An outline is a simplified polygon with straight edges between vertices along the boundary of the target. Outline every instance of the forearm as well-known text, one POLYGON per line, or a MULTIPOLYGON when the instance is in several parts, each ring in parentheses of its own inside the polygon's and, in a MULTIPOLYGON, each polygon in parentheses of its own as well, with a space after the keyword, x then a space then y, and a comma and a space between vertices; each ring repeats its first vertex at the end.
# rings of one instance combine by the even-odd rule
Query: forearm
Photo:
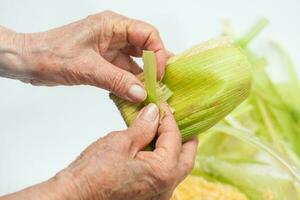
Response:
POLYGON ((34 200, 79 200, 76 193, 71 186, 72 185, 61 178, 57 177, 54 177, 47 181, 27 188, 17 192, 7 195, 0 197, 0 200, 29 200, 27 199, 34 200))
POLYGON ((26 64, 26 60, 23 55, 24 50, 25 46, 24 42, 25 40, 25 34, 19 34, 13 31, 0 26, 0 76, 3 77, 18 79, 21 79, 27 71, 26 64))

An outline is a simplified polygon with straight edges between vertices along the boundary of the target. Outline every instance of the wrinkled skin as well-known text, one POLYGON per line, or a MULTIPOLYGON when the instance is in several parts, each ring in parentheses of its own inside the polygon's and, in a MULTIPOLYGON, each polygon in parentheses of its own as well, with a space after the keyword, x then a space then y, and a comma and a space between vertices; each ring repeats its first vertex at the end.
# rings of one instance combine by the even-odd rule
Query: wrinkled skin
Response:
MULTIPOLYGON (((22 34, 0 27, 0 76, 17 79, 36 85, 70 85, 87 84, 106 89, 127 100, 137 102, 142 101, 146 98, 142 83, 134 75, 142 71, 133 60, 131 56, 141 56, 143 49, 155 51, 158 67, 158 79, 162 77, 166 60, 168 56, 161 41, 158 31, 152 26, 141 21, 130 19, 112 12, 103 12, 65 26, 45 32, 30 34, 22 34), (132 90, 132 85, 141 87, 143 91, 136 89, 132 90)), ((1 200, 15 200, 20 199, 43 200, 136 200, 144 199, 149 200, 166 200, 170 198, 177 184, 189 173, 193 166, 197 147, 197 138, 182 144, 179 130, 173 117, 167 105, 161 105, 166 112, 160 124, 158 108, 153 103, 142 109, 130 128, 123 131, 113 132, 93 143, 69 166, 47 181, 12 194, 0 197, 1 200), (148 151, 144 150, 155 137, 157 137, 154 151, 148 151)))
POLYGON ((59 173, 53 178, 48 181, 41 184, 14 194, 7 196, 0 200, 31 199, 36 199, 49 200, 56 199, 89 200, 155 200, 168 200, 172 195, 173 191, 179 182, 183 180, 191 170, 193 166, 197 148, 197 139, 193 139, 183 144, 181 142, 180 133, 175 120, 170 110, 166 105, 162 105, 165 114, 160 124, 158 123, 159 119, 159 112, 157 106, 150 104, 142 110, 131 126, 127 129, 123 131, 113 132, 95 142, 91 145, 68 167, 59 173), (158 137, 153 151, 145 151, 143 150, 153 139, 156 135, 156 132, 158 137))
POLYGON ((176 185, 185 178, 192 168, 197 144, 196 140, 189 141, 182 146, 181 141, 180 133, 175 121, 169 109, 165 107, 166 113, 158 129, 158 108, 156 111, 156 116, 153 122, 143 119, 142 113, 127 130, 118 132, 113 132, 91 145, 68 169, 74 174, 85 174, 84 178, 77 183, 81 185, 81 181, 88 181, 90 186, 89 191, 101 191, 100 195, 96 194, 90 194, 96 199, 105 199, 122 200, 126 199, 130 200, 139 199, 152 199, 165 200, 169 199, 176 185), (159 135, 154 152, 143 150, 154 137, 157 131, 159 135))
POLYGON ((159 32, 151 25, 144 22, 128 18, 110 11, 106 11, 101 13, 93 15, 81 20, 62 27, 39 33, 27 34, 15 34, 13 41, 19 43, 14 46, 20 46, 16 53, 20 58, 16 63, 22 63, 10 70, 12 72, 10 78, 15 78, 34 85, 45 85, 49 86, 62 85, 73 85, 86 84, 96 86, 110 91, 122 98, 130 101, 137 102, 143 101, 146 95, 143 89, 143 85, 134 75, 140 73, 141 69, 134 61, 131 57, 141 57, 143 49, 154 51, 156 55, 158 68, 158 79, 162 77, 166 60, 168 56, 160 37, 159 32), (133 94, 129 92, 131 85, 136 85, 141 86, 140 94, 133 94))

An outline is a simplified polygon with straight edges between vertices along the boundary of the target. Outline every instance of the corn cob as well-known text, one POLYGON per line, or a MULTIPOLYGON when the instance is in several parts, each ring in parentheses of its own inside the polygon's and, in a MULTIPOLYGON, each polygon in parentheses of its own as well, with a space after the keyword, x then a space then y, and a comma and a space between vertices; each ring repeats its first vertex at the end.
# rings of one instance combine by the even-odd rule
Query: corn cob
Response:
POLYGON ((199 176, 197 176, 189 175, 183 182, 179 184, 174 192, 172 197, 171 200, 248 200, 248 198, 236 188, 227 184, 225 184, 218 182, 210 182, 199 176))
MULTIPOLYGON (((158 102, 163 101, 167 101, 169 105, 174 111, 174 115, 181 132, 183 141, 185 141, 194 136, 208 129, 226 116, 248 96, 250 89, 252 73, 251 66, 247 57, 240 48, 235 46, 228 38, 218 38, 220 39, 211 40, 195 46, 188 50, 169 59, 167 63, 164 77, 162 81, 156 85, 158 102)), ((134 104, 123 100, 111 94, 110 96, 120 111, 127 125, 129 125, 136 116, 138 112, 147 102, 139 104, 134 104)), ((137 76, 143 81, 143 74, 137 76)))

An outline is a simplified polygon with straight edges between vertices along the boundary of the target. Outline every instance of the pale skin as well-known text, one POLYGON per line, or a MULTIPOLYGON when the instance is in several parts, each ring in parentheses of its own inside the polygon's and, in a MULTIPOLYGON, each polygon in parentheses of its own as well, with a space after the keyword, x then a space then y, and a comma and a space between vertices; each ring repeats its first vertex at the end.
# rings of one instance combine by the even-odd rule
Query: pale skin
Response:
MULTIPOLYGON (((165 49, 158 32, 154 27, 144 22, 128 18, 109 11, 93 15, 84 19, 65 26, 41 33, 25 34, 17 33, 0 26, 0 76, 19 80, 36 85, 54 86, 59 85, 77 85, 84 84, 106 89, 120 97, 133 102, 141 102, 147 97, 143 84, 134 76, 142 71, 131 57, 140 57, 143 49, 155 51, 158 67, 158 79, 162 78, 166 61, 169 55, 165 49)), ((180 133, 175 120, 167 105, 162 103, 161 107, 166 112, 159 124, 159 114, 158 107, 154 104, 150 104, 142 109, 132 125, 125 130, 112 132, 88 146, 79 157, 67 167, 45 182, 32 186, 21 191, 0 197, 1 200, 29 199, 34 200, 50 200, 55 199, 66 200, 70 199, 75 200, 130 200, 139 199, 151 200, 155 199, 166 200, 170 198, 175 188, 187 175, 193 167, 198 142, 196 138, 182 144, 180 133), (155 147, 154 151, 144 151, 145 147, 157 136, 155 147)))

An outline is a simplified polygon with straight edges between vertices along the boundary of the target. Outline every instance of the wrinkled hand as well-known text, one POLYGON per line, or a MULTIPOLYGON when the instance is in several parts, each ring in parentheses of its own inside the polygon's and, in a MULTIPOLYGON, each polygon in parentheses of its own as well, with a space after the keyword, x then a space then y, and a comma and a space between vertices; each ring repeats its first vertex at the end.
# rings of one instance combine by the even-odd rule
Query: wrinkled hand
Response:
POLYGON ((131 57, 141 57, 143 49, 151 50, 155 52, 158 66, 158 79, 162 77, 167 56, 166 52, 158 32, 154 27, 144 22, 128 18, 109 11, 106 11, 101 13, 90 16, 84 19, 65 26, 41 33, 27 34, 20 34, 24 38, 22 54, 26 61, 26 66, 31 67, 25 69, 21 79, 25 82, 29 82, 35 85, 71 85, 86 84, 96 86, 111 91, 118 96, 130 101, 137 102, 143 101, 146 96, 143 85, 134 75, 140 73, 141 70, 131 57))
MULTIPOLYGON (((83 200, 93 199, 110 200, 149 200, 168 200, 171 196, 176 185, 185 178, 193 166, 197 145, 197 138, 182 144, 179 130, 173 117, 169 109, 165 106, 163 107, 166 112, 164 117, 158 128, 158 109, 154 104, 150 104, 142 110, 131 126, 126 130, 117 132, 113 132, 100 139, 90 146, 81 154, 79 158, 57 176, 62 176, 69 177, 69 182, 64 186, 71 185, 68 187, 73 188, 71 193, 75 194, 83 200), (142 151, 155 136, 158 132, 158 136, 154 151, 142 151)), ((73 195, 73 199, 76 199, 73 195)))

